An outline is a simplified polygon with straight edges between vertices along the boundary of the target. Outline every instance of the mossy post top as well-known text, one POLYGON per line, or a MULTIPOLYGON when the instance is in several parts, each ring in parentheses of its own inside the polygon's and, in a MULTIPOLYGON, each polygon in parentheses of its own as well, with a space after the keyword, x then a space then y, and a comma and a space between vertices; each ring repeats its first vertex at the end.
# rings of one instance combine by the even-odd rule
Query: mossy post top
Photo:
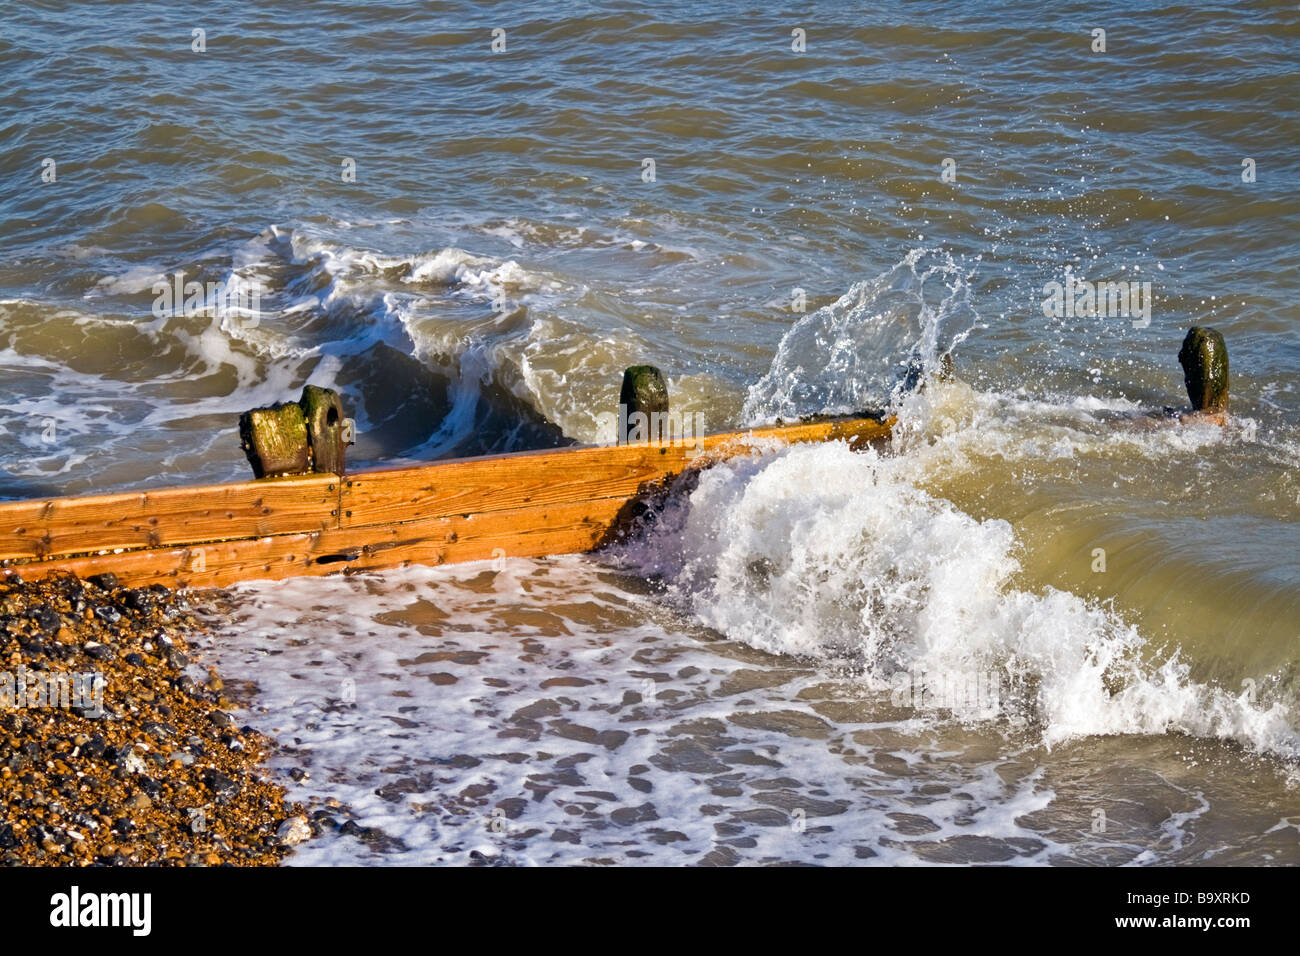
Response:
POLYGON ((1197 411, 1216 412, 1226 411, 1229 398, 1229 361, 1226 343, 1222 334, 1215 329, 1207 327, 1192 327, 1185 337, 1178 357, 1184 371, 1185 384, 1193 409, 1197 411))
POLYGON ((618 444, 650 438, 669 438, 669 434, 661 434, 663 423, 669 411, 669 400, 666 380, 663 374, 657 367, 649 365, 638 365, 625 368, 620 394, 618 414, 618 444))
POLYGON ((620 404, 626 407, 627 412, 641 411, 648 414, 654 412, 667 412, 669 405, 667 385, 662 372, 657 367, 650 365, 638 365, 625 368, 620 395, 620 404))

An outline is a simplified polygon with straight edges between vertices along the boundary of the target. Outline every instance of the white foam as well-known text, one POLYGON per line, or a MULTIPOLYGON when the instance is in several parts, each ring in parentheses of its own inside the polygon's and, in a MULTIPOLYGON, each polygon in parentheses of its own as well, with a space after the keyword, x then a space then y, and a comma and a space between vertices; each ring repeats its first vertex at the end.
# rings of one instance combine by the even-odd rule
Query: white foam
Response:
MULTIPOLYGON (((678 504, 646 539, 622 551, 628 565, 664 578, 673 597, 705 623, 731 637, 767 651, 851 663, 874 689, 887 688, 901 671, 955 681, 969 673, 996 673, 1018 692, 999 709, 998 717, 1028 720, 1048 747, 1087 735, 1184 733, 1235 740, 1255 750, 1293 760, 1300 756, 1300 741, 1281 703, 1257 706, 1225 690, 1195 683, 1176 656, 1149 664, 1145 639, 1114 612, 1057 589, 1030 593, 1014 586, 1017 544, 1009 524, 1000 520, 979 521, 921 490, 908 479, 917 464, 911 458, 852 452, 842 443, 790 448, 777 454, 718 465, 703 474, 688 501, 678 504)), ((987 717, 984 699, 951 708, 961 718, 987 717)))
POLYGON ((135 265, 119 275, 102 277, 96 284, 93 291, 95 294, 110 295, 123 295, 136 294, 150 291, 156 283, 167 280, 166 273, 154 264, 135 265))
POLYGON ((657 602, 626 589, 589 558, 572 557, 543 562, 517 561, 239 586, 234 616, 217 619, 218 633, 203 643, 231 688, 249 680, 257 686, 248 720, 280 741, 271 766, 282 775, 296 767, 310 776, 288 784, 295 799, 342 804, 336 815, 377 831, 368 841, 332 833, 295 851, 294 864, 486 862, 526 864, 806 860, 833 863, 920 863, 952 836, 982 839, 985 858, 1035 860, 1064 849, 1019 821, 1053 800, 1036 776, 1008 783, 991 763, 949 758, 914 775, 876 769, 879 760, 919 765, 922 757, 906 747, 874 747, 856 734, 892 734, 904 724, 827 722, 801 694, 826 678, 816 670, 719 646, 666 621, 657 602))

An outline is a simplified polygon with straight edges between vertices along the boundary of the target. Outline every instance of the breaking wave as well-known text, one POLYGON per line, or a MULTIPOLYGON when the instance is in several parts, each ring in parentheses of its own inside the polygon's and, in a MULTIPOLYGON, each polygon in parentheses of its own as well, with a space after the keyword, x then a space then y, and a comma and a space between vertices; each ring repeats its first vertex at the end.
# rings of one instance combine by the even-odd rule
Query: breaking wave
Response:
POLYGON ((1300 757, 1300 737, 1290 726, 1283 703, 1255 704, 1247 697, 1194 681, 1176 652, 1162 658, 1116 612, 1059 589, 1025 590, 1014 583, 1020 568, 1013 528, 1003 519, 977 520, 912 483, 907 461, 874 451, 853 452, 843 443, 795 447, 715 466, 699 475, 697 487, 671 505, 648 534, 619 552, 623 563, 660 581, 672 599, 725 636, 771 653, 812 657, 855 674, 874 692, 899 687, 899 674, 924 675, 933 686, 958 686, 975 674, 991 675, 1002 690, 992 702, 987 695, 950 696, 943 710, 959 720, 1001 719, 1036 731, 1048 747, 1085 735, 1182 733, 1235 740, 1254 750, 1293 759, 1300 757))

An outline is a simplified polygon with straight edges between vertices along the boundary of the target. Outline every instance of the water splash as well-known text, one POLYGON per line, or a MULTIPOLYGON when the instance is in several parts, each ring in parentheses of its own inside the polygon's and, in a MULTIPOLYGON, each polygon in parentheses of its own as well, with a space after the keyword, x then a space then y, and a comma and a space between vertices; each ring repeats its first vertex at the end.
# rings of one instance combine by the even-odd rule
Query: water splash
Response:
POLYGON ((833 444, 791 447, 773 454, 719 464, 701 475, 694 490, 675 504, 646 536, 618 553, 625 565, 660 580, 670 598, 721 634, 771 653, 807 656, 856 674, 871 692, 896 688, 899 674, 926 674, 934 685, 955 686, 974 674, 996 674, 1001 699, 947 700, 944 715, 972 721, 995 716, 1036 732, 1047 747, 1088 735, 1182 733, 1235 740, 1251 749, 1293 760, 1300 758, 1300 741, 1281 702, 1259 703, 1189 678, 1190 667, 1175 654, 1157 657, 1139 632, 1112 610, 1053 587, 1031 592, 1016 586, 1018 543, 1010 523, 999 519, 979 520, 919 488, 908 459, 833 444))
POLYGON ((939 359, 967 337, 979 320, 970 302, 970 272, 945 252, 917 248, 877 278, 856 283, 838 300, 798 320, 785 334, 767 373, 748 390, 742 416, 747 425, 817 414, 846 414, 884 407, 893 410, 925 374, 936 368, 939 359))

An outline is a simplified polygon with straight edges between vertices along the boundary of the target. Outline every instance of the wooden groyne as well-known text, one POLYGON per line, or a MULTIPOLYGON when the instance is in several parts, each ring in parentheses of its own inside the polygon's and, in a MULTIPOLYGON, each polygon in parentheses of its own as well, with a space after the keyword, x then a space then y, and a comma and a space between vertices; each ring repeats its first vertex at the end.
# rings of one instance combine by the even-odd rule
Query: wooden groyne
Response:
MULTIPOLYGON (((346 473, 345 454, 351 428, 335 392, 307 385, 299 402, 252 410, 240 417, 240 437, 257 480, 116 494, 0 503, 0 572, 37 576, 66 570, 82 577, 110 572, 124 585, 222 586, 241 581, 391 568, 412 564, 436 565, 509 557, 525 558, 591 551, 616 539, 652 496, 682 472, 776 444, 845 440, 855 449, 890 438, 895 419, 874 417, 827 418, 698 437, 660 427, 668 409, 667 386, 654 366, 633 366, 625 373, 619 411, 620 443, 447 460, 424 465, 346 473)), ((1197 326, 1188 331, 1179 354, 1191 410, 1163 409, 1165 421, 1225 423, 1228 405, 1228 356, 1221 333, 1197 326)))
POLYGON ((82 577, 109 572, 128 585, 223 586, 240 581, 390 568, 414 563, 436 565, 504 557, 536 557, 593 550, 605 543, 629 504, 686 469, 748 452, 770 442, 814 442, 844 439, 856 446, 888 437, 893 421, 849 417, 705 436, 692 442, 662 441, 558 449, 441 461, 416 467, 379 469, 350 474, 315 473, 214 485, 0 503, 0 568, 29 577, 64 569, 82 577))

